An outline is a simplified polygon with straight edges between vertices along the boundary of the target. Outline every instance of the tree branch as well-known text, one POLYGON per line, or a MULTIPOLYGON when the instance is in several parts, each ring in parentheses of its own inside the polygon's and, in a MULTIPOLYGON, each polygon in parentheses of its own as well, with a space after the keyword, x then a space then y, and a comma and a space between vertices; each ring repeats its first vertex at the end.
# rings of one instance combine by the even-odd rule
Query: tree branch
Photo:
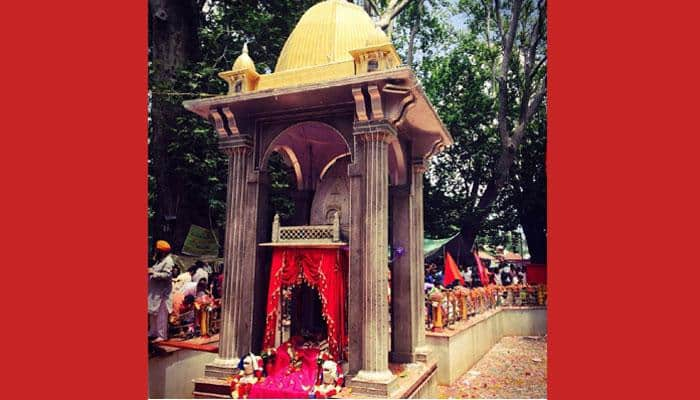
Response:
POLYGON ((505 38, 503 32, 502 21, 500 13, 500 1, 498 0, 494 0, 494 5, 493 14, 497 24, 502 46, 504 46, 504 40, 505 38))
POLYGON ((380 15, 380 12, 378 7, 374 0, 366 0, 371 7, 372 9, 376 15, 380 15))
POLYGON ((540 105, 543 99, 546 94, 547 88, 547 81, 545 76, 540 82, 538 90, 532 98, 527 110, 525 123, 527 124, 535 113, 540 105))
POLYGON ((391 0, 388 5, 386 9, 377 22, 377 26, 385 31, 390 25, 392 20, 404 9, 414 0, 401 0, 397 5, 398 0, 391 0))
POLYGON ((542 28, 546 15, 546 0, 539 0, 537 5, 538 11, 538 17, 530 35, 530 39, 529 48, 527 53, 528 60, 526 74, 530 75, 531 69, 533 64, 536 57, 536 53, 538 45, 542 38, 542 28))
POLYGON ((545 54, 539 61, 537 65, 532 69, 530 75, 530 79, 535 76, 540 67, 542 66, 547 59, 547 55, 545 54))
POLYGON ((417 9, 415 14, 413 23, 411 27, 408 46, 407 65, 412 66, 413 64, 414 55, 415 39, 420 23, 421 9, 422 4, 420 1, 417 6, 417 9))
POLYGON ((512 135, 512 142, 516 148, 524 136, 525 129, 528 124, 540 105, 546 94, 546 76, 540 82, 538 89, 527 106, 526 111, 522 114, 519 122, 512 135))
POLYGON ((522 0, 514 0, 511 11, 512 15, 510 24, 508 30, 503 49, 503 57, 498 80, 499 85, 498 94, 498 127, 502 145, 507 146, 510 144, 509 131, 507 124, 507 74, 510 64, 513 44, 518 24, 522 0))

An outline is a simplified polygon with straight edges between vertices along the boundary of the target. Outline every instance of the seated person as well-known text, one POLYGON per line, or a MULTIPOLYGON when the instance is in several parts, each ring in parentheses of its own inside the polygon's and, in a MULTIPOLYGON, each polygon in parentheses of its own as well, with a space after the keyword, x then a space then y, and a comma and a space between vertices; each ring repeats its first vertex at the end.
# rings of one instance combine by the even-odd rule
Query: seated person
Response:
MULTIPOLYGON (((173 311, 171 314, 171 323, 178 324, 187 323, 188 321, 181 321, 180 319, 182 315, 190 311, 194 310, 195 297, 191 295, 184 296, 182 293, 179 293, 174 296, 173 301, 173 311)), ((193 322, 194 321, 189 321, 189 323, 193 322)))
POLYGON ((173 298, 173 311, 170 315, 170 323, 174 334, 182 336, 190 333, 194 334, 194 326, 187 327, 187 325, 195 323, 194 310, 195 297, 191 295, 183 296, 182 293, 176 293, 173 298))
POLYGON ((188 272, 191 276, 193 282, 198 282, 202 279, 209 280, 209 276, 208 272, 204 268, 204 263, 201 261, 197 261, 193 266, 188 269, 188 272))
POLYGON ((207 293, 207 283, 206 279, 202 278, 197 282, 188 282, 184 284, 182 288, 180 293, 184 296, 191 295, 195 297, 195 298, 207 293))

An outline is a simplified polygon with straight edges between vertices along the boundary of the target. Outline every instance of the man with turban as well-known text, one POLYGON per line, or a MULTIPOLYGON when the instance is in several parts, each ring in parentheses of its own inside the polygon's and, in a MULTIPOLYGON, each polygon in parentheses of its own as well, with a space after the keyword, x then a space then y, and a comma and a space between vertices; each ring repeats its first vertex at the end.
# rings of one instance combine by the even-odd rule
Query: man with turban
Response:
POLYGON ((172 300, 170 295, 172 290, 172 271, 175 263, 170 253, 171 249, 170 245, 166 241, 160 240, 156 242, 156 263, 149 270, 148 301, 149 323, 149 337, 155 337, 154 342, 162 341, 167 339, 168 320, 168 316, 172 311, 172 300))

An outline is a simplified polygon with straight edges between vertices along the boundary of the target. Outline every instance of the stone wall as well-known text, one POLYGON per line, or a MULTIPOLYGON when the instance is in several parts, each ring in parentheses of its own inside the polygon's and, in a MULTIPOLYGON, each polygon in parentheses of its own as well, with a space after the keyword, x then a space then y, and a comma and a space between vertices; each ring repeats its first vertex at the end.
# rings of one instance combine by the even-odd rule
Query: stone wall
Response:
POLYGON ((426 339, 428 344, 432 349, 438 363, 438 384, 450 385, 466 372, 504 336, 544 336, 547 331, 547 310, 543 307, 507 307, 489 311, 457 325, 454 330, 446 330, 440 333, 430 332, 426 333, 426 339))
POLYGON ((194 387, 193 380, 201 376, 206 364, 212 362, 217 354, 206 352, 198 351, 187 349, 180 349, 161 356, 154 357, 149 359, 148 379, 149 387, 149 398, 192 398, 194 387))

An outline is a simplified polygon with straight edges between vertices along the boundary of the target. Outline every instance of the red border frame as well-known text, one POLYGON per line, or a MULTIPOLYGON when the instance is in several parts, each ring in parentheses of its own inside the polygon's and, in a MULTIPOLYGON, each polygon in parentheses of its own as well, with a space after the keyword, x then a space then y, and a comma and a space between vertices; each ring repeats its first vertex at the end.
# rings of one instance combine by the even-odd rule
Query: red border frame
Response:
MULTIPOLYGON (((681 396, 691 391, 698 352, 694 322, 696 299, 697 266, 682 257, 692 246, 699 221, 696 197, 698 133, 698 6, 696 2, 588 1, 584 2, 552 1, 549 7, 549 252, 549 393, 552 398, 681 396), (678 254, 678 260, 669 260, 668 253, 678 254)), ((0 26, 3 86, 2 201, 3 263, 6 273, 6 316, 2 331, 4 394, 14 395, 139 398, 147 397, 147 375, 144 259, 146 255, 146 96, 147 2, 9 2, 3 5, 0 26)))

